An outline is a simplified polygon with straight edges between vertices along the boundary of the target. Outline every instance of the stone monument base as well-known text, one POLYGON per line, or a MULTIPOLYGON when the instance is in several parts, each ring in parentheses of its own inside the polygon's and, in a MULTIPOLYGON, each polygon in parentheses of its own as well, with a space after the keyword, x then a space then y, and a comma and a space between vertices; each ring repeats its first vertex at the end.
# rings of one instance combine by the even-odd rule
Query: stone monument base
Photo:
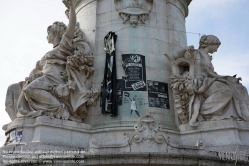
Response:
POLYGON ((129 165, 146 166, 190 166, 234 166, 236 162, 236 166, 244 166, 249 164, 248 158, 241 154, 233 155, 233 153, 228 153, 220 154, 216 152, 212 151, 200 150, 191 150, 187 149, 171 150, 166 153, 130 152, 116 153, 102 153, 92 154, 86 151, 75 148, 69 147, 64 147, 54 146, 47 144, 35 143, 31 143, 28 145, 23 145, 15 146, 11 145, 7 147, 1 149, 2 152, 1 156, 1 165, 26 166, 73 166, 84 165, 88 166, 92 165, 121 166, 129 165), (26 153, 20 153, 21 151, 26 153))
POLYGON ((248 124, 247 122, 227 120, 203 122, 201 125, 194 129, 187 125, 180 125, 180 131, 174 131, 161 128, 152 116, 147 115, 140 118, 134 128, 121 126, 113 128, 97 129, 92 128, 91 125, 64 120, 54 119, 50 117, 46 116, 35 118, 19 118, 4 127, 8 139, 5 146, 0 148, 2 165, 20 165, 29 163, 29 165, 43 165, 47 166, 62 165, 124 165, 156 165, 175 166, 190 165, 214 166, 225 165, 229 166, 234 164, 241 165, 249 164, 249 160, 246 152, 249 148, 249 142, 245 140, 249 137, 248 124))
POLYGON ((206 121, 202 122, 199 126, 195 127, 192 127, 187 124, 182 124, 179 126, 182 144, 187 146, 194 145, 198 144, 198 140, 201 141, 204 146, 209 147, 215 147, 220 146, 218 147, 227 146, 238 146, 236 145, 248 146, 248 150, 249 148, 249 140, 248 142, 249 134, 249 122, 242 121, 238 121, 229 119, 229 120, 210 121, 206 121))
POLYGON ((19 131, 23 131, 21 136, 20 141, 14 141, 9 144, 23 144, 39 142, 44 143, 63 146, 68 146, 82 148, 88 148, 88 141, 91 136, 91 125, 71 121, 52 118, 48 116, 42 116, 35 118, 18 118, 13 121, 6 126, 7 127, 5 133, 9 133, 14 130, 19 131))

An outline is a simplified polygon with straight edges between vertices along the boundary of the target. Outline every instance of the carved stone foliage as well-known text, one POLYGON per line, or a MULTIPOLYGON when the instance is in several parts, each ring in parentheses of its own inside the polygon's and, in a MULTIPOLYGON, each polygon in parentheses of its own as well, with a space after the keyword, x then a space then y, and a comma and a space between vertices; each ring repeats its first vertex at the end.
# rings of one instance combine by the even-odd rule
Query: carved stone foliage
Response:
POLYGON ((186 124, 188 120, 188 110, 190 98, 192 95, 192 91, 188 92, 187 90, 186 92, 186 86, 187 86, 191 83, 189 82, 193 79, 189 76, 186 76, 186 77, 179 75, 174 75, 170 77, 170 81, 171 83, 170 87, 175 93, 175 106, 177 110, 177 112, 182 123, 186 124))
POLYGON ((75 35, 73 42, 74 40, 74 54, 71 58, 71 62, 72 62, 76 69, 82 70, 85 74, 87 78, 93 74, 94 72, 94 68, 92 67, 94 58, 93 55, 93 50, 91 45, 89 41, 87 41, 87 40, 84 33, 80 28, 80 26, 78 22, 77 22, 75 27, 75 31, 74 35, 75 35))
POLYGON ((135 27, 136 27, 139 22, 140 22, 144 24, 145 22, 148 18, 148 16, 153 4, 153 0, 114 0, 115 6, 118 11, 120 16, 123 20, 123 24, 124 23, 127 21, 129 21, 132 26, 135 27))
POLYGON ((186 52, 184 57, 180 58, 175 61, 170 57, 166 55, 172 65, 173 75, 170 76, 170 87, 173 91, 175 95, 175 107, 178 115, 182 123, 185 124, 188 122, 189 116, 189 103, 194 93, 193 86, 193 79, 194 71, 193 66, 194 63, 193 58, 189 58, 191 57, 190 52, 186 52))

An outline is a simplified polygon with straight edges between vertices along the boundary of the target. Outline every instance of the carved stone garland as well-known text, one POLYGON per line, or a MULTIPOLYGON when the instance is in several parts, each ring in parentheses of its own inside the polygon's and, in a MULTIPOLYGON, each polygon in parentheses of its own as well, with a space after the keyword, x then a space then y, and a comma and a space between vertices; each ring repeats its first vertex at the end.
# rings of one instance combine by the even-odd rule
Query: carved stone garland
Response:
POLYGON ((114 0, 115 6, 118 11, 120 16, 123 20, 123 24, 124 23, 127 21, 129 21, 131 25, 135 28, 137 26, 138 22, 141 22, 143 25, 148 18, 148 16, 153 4, 153 0, 114 0))

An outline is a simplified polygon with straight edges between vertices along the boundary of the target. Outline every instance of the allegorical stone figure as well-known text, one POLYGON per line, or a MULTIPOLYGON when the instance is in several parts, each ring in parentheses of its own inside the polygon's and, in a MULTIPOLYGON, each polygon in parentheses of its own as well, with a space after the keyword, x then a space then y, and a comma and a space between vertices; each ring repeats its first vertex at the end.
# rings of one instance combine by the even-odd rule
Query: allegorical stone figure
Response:
POLYGON ((182 66, 182 69, 180 73, 173 73, 176 75, 171 77, 171 86, 174 91, 176 95, 176 103, 179 99, 182 107, 185 99, 186 110, 185 114, 188 118, 188 122, 190 126, 194 126, 198 125, 197 121, 210 120, 229 119, 233 118, 233 119, 249 121, 249 99, 247 89, 239 82, 241 78, 237 78, 229 76, 222 76, 217 74, 214 70, 212 63, 212 56, 208 53, 212 53, 216 52, 221 43, 217 37, 213 35, 205 35, 201 37, 199 44, 199 49, 195 50, 193 46, 191 46, 179 51, 173 58, 173 64, 177 64, 180 66, 172 66, 177 67, 182 66), (193 81, 189 85, 189 79, 193 81), (187 90, 191 86, 193 90, 187 90), (179 83, 182 81, 183 84, 179 83))
POLYGON ((18 117, 36 117, 46 115, 61 119, 71 120, 80 122, 87 116, 87 106, 94 105, 99 93, 97 90, 89 86, 89 82, 88 77, 93 73, 93 69, 89 67, 93 61, 93 57, 89 55, 84 55, 84 44, 82 40, 73 40, 80 37, 75 35, 76 17, 74 5, 72 0, 64 0, 65 5, 69 8, 69 23, 68 28, 63 22, 55 22, 47 28, 48 35, 47 37, 48 43, 53 44, 53 49, 44 55, 38 62, 28 78, 20 84, 14 84, 10 86, 7 92, 6 103, 6 109, 12 120, 18 117))

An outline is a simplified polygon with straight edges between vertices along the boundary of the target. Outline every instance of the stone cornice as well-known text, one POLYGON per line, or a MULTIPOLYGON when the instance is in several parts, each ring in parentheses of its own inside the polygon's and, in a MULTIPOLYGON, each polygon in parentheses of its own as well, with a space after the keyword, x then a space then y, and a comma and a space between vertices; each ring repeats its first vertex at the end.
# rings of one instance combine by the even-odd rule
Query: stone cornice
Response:
POLYGON ((76 8, 82 0, 75 0, 75 3, 74 1, 76 8))
POLYGON ((76 13, 78 13, 82 8, 83 7, 84 7, 89 4, 95 1, 101 1, 99 0, 76 0, 74 1, 76 9, 76 13), (85 1, 84 3, 82 2, 85 1))
MULTIPOLYGON (((189 16, 188 15, 188 11, 189 13, 188 8, 188 7, 192 0, 177 0, 184 10, 183 12, 184 12, 185 17, 189 16)), ((76 8, 80 5, 80 2, 85 1, 87 0, 75 0, 75 4, 76 8)), ((166 0, 167 3, 173 3, 174 4, 172 0, 166 0)), ((94 1, 98 1, 96 0, 91 0, 91 2, 94 1)))
POLYGON ((192 0, 166 0, 166 3, 170 3, 174 5, 179 8, 179 11, 180 9, 182 13, 183 11, 183 14, 186 18, 188 15, 189 11, 188 10, 188 6, 192 0), (178 7, 180 4, 181 8, 181 9, 178 7), (177 1, 179 5, 176 5, 177 1))
MULTIPOLYGON (((128 165, 139 165, 143 166, 154 165, 198 165, 219 165, 234 166, 235 161, 233 159, 221 160, 216 151, 197 151, 191 151, 183 149, 175 152, 161 153, 131 153, 133 152, 125 153, 115 152, 115 149, 108 153, 109 152, 98 154, 100 153, 90 153, 86 151, 77 149, 73 151, 67 151, 55 150, 55 152, 64 152, 62 153, 53 153, 53 149, 45 154, 43 151, 38 151, 35 153, 25 153, 25 155, 18 153, 4 153, 5 158, 5 162, 10 161, 14 159, 15 164, 21 164, 21 160, 28 160, 34 163, 49 163, 48 161, 55 163, 68 163, 64 165, 104 165, 115 165, 119 166, 128 165), (25 157, 28 156, 29 158, 25 157), (59 156, 61 157, 54 157, 59 156)), ((249 161, 236 161, 237 165, 247 165, 249 161)))

